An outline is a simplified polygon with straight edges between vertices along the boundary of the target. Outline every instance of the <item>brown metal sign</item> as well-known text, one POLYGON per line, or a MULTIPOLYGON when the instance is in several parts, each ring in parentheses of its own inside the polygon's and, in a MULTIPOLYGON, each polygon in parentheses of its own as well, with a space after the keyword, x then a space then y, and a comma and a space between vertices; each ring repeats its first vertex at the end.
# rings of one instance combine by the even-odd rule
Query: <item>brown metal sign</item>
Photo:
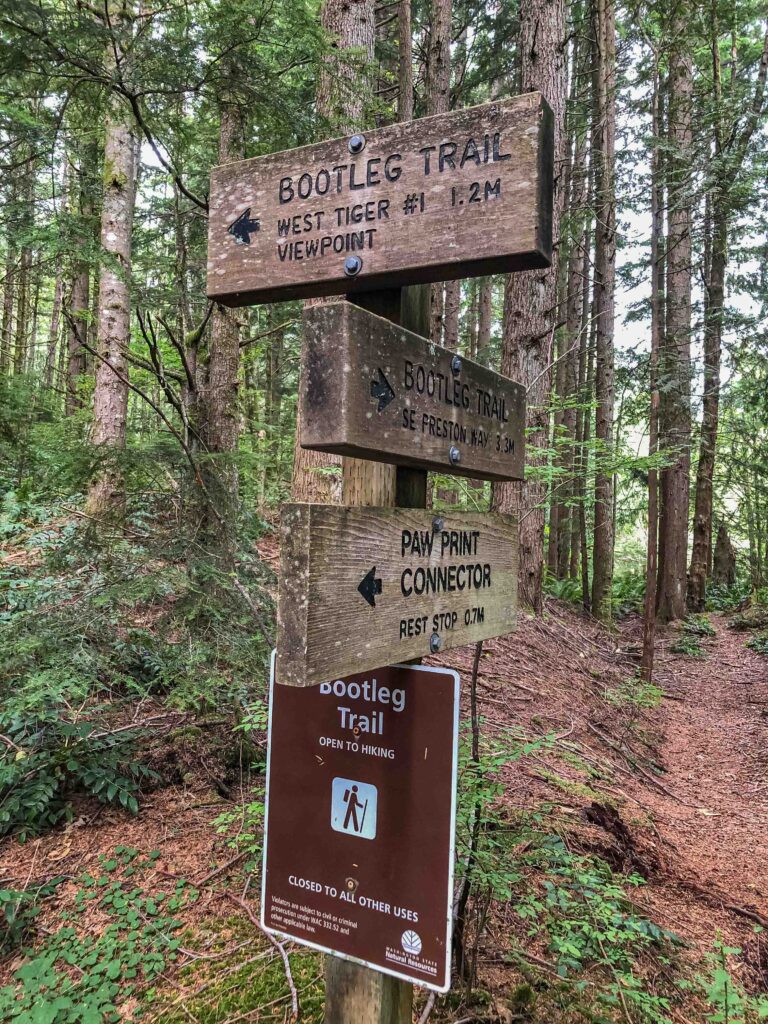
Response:
POLYGON ((389 667, 302 689, 272 685, 271 694, 262 906, 263 927, 326 952, 358 961, 383 972, 442 991, 449 987, 459 679, 454 671, 420 666, 389 667))
POLYGON ((394 661, 403 661, 510 632, 514 628, 516 612, 518 535, 517 524, 512 517, 486 513, 439 514, 421 509, 351 507, 300 503, 283 505, 278 609, 277 682, 302 687, 354 672, 363 672, 394 661))
POLYGON ((344 300, 306 308, 300 400, 301 445, 306 448, 491 480, 523 479, 524 467, 525 387, 485 367, 457 355, 344 300))
POLYGON ((380 129, 370 132, 214 168, 211 179, 207 295, 230 306, 301 297, 329 295, 548 266, 551 258, 553 116, 538 92, 380 129))

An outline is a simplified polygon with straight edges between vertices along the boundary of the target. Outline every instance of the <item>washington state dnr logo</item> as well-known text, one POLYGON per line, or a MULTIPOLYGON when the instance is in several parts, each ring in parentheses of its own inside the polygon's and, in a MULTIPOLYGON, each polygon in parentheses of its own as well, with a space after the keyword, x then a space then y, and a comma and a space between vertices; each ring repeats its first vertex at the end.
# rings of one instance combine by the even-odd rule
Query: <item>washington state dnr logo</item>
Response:
POLYGON ((234 237, 236 243, 242 245, 250 245, 251 234, 260 231, 260 220, 257 218, 251 218, 251 208, 249 207, 228 227, 228 233, 234 237))
POLYGON ((406 930, 401 937, 401 945, 405 953, 415 956, 420 955, 422 948, 422 941, 418 933, 412 930, 406 930))

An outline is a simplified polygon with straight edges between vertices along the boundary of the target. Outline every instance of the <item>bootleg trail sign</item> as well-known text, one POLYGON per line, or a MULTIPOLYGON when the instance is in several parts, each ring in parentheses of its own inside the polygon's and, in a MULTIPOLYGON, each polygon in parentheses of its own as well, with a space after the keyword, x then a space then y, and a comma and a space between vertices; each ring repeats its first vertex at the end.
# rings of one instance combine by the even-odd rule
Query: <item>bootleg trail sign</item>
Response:
POLYGON ((209 297, 233 306, 293 298, 345 293, 547 266, 551 263, 551 237, 553 116, 549 107, 538 92, 431 117, 214 168, 211 178, 207 289, 209 297))
POLYGON ((360 961, 375 969, 445 992, 449 984, 459 676, 451 670, 405 665, 335 680, 309 689, 271 686, 267 795, 261 923, 267 929, 335 955, 360 961))
POLYGON ((306 448, 491 480, 522 479, 524 467, 525 387, 483 366, 459 356, 349 302, 340 302, 306 308, 300 396, 301 445, 306 448))
POLYGON ((517 583, 517 525, 513 517, 484 513, 437 514, 423 509, 349 507, 300 503, 283 505, 278 613, 277 682, 301 688, 353 672, 365 671, 510 632, 515 626, 517 583))

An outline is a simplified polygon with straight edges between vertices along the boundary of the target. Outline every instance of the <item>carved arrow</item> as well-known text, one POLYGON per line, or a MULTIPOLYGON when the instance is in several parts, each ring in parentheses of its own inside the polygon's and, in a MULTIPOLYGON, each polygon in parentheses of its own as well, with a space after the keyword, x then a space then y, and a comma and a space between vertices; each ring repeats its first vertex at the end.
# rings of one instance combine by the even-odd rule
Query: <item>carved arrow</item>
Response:
POLYGON ((378 380, 371 380, 370 391, 371 397, 378 400, 378 412, 381 412, 395 397, 395 393, 388 380, 381 369, 378 367, 378 380))
POLYGON ((358 590, 361 595, 371 607, 375 607, 375 595, 382 593, 382 580, 376 577, 376 567, 374 566, 369 571, 358 586, 358 590))
POLYGON ((251 208, 249 207, 232 223, 228 229, 228 233, 234 236, 236 243, 250 245, 250 235, 260 230, 260 222, 259 218, 251 219, 251 208))

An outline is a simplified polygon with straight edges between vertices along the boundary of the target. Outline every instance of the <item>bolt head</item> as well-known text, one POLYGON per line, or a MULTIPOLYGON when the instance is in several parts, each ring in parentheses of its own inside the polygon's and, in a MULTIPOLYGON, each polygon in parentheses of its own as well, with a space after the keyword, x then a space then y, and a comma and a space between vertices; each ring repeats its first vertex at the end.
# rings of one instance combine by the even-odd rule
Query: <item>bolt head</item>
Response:
POLYGON ((431 653, 438 653, 442 646, 442 640, 439 634, 433 633, 430 638, 429 644, 431 653))
POLYGON ((462 360, 460 356, 454 355, 451 362, 451 369, 454 374, 457 375, 461 372, 462 368, 462 360))
POLYGON ((443 530, 444 526, 444 519, 439 516, 435 516, 432 521, 432 528, 434 532, 439 532, 443 530))
POLYGON ((461 457, 461 453, 458 447, 454 446, 451 446, 448 454, 450 463, 453 465, 460 463, 461 457))
POLYGON ((354 277, 359 273, 362 267, 362 258, 356 255, 349 255, 344 262, 344 272, 347 277, 354 277))
POLYGON ((354 155, 359 154, 365 148, 366 142, 364 135, 360 134, 355 134, 349 139, 348 146, 349 152, 354 155))

